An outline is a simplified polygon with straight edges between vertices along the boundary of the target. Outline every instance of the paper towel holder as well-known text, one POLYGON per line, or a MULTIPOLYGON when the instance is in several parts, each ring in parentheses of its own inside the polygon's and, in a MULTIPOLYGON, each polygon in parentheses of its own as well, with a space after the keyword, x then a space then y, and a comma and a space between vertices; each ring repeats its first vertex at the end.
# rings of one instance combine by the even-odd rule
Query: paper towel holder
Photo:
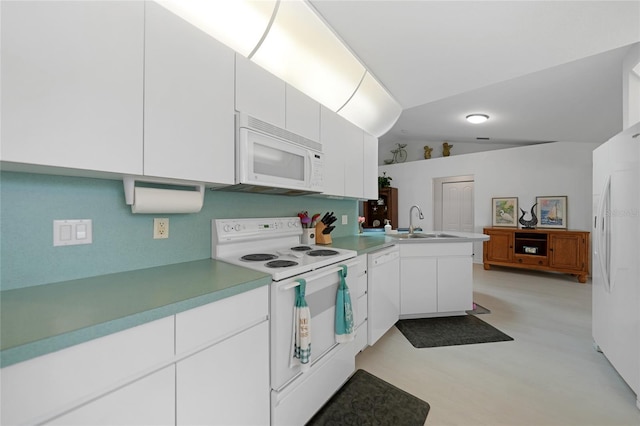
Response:
MULTIPOLYGON (((200 182, 193 182, 177 181, 169 179, 159 178, 149 178, 130 176, 123 176, 123 183, 125 195, 125 200, 126 204, 132 206, 132 212, 137 213, 133 210, 135 202, 135 194, 136 182, 141 182, 162 185, 170 185, 176 187, 191 188, 195 188, 195 191, 184 191, 193 193, 199 197, 200 205, 201 207, 203 205, 205 189, 205 185, 200 182)), ((157 190, 166 190, 168 194, 175 191, 174 189, 160 189, 157 190)), ((196 211, 185 211, 182 213, 193 213, 196 211)), ((166 213, 178 213, 175 211, 167 211, 166 213)), ((156 213, 165 213, 162 211, 155 212, 156 213)))

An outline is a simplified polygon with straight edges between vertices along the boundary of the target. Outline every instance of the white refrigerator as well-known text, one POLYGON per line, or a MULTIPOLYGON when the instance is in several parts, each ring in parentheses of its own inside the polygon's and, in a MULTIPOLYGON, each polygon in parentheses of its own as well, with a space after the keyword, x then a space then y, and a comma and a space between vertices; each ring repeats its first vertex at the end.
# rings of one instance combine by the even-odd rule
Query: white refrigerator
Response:
MULTIPOLYGON (((592 313, 593 322, 592 329, 594 342, 639 398, 640 390, 640 192, 640 121, 609 140, 593 151, 593 263, 592 280, 593 284, 592 313)), ((640 398, 636 402, 640 409, 640 398)))

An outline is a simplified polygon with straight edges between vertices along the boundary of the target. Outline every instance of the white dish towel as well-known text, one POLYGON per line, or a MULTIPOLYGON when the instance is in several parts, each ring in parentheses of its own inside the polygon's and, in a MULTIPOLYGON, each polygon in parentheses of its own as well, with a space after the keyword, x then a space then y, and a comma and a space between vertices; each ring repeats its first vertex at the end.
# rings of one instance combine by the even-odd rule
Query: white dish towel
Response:
POLYGON ((290 367, 300 366, 302 372, 309 371, 311 352, 311 336, 310 332, 311 318, 310 310, 305 299, 306 282, 303 278, 295 280, 300 284, 295 288, 296 296, 293 312, 293 320, 292 341, 293 341, 290 367))

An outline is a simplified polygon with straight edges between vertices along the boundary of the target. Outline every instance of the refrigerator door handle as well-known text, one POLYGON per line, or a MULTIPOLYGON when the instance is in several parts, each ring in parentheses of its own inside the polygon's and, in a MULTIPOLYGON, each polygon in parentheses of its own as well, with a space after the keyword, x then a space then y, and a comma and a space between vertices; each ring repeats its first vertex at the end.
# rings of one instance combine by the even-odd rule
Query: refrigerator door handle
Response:
POLYGON ((604 211, 605 207, 605 202, 610 196, 611 175, 608 175, 603 188, 599 202, 598 210, 598 214, 601 218, 601 225, 600 229, 596 229, 595 235, 596 243, 597 254, 598 260, 602 274, 605 289, 609 294, 612 290, 610 280, 609 262, 607 260, 609 253, 609 248, 606 240, 608 235, 606 229, 609 225, 605 219, 606 216, 604 211))

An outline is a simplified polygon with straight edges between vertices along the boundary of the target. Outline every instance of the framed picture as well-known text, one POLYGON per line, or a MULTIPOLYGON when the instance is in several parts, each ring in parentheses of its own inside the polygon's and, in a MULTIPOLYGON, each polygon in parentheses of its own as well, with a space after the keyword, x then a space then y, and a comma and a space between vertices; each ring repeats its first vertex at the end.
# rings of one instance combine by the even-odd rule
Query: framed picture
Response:
POLYGON ((518 197, 509 197, 507 198, 492 198, 492 226, 499 227, 517 227, 518 203, 518 197))
POLYGON ((542 228, 558 228, 567 229, 567 196, 548 196, 542 197, 536 197, 537 206, 538 226, 542 228))

